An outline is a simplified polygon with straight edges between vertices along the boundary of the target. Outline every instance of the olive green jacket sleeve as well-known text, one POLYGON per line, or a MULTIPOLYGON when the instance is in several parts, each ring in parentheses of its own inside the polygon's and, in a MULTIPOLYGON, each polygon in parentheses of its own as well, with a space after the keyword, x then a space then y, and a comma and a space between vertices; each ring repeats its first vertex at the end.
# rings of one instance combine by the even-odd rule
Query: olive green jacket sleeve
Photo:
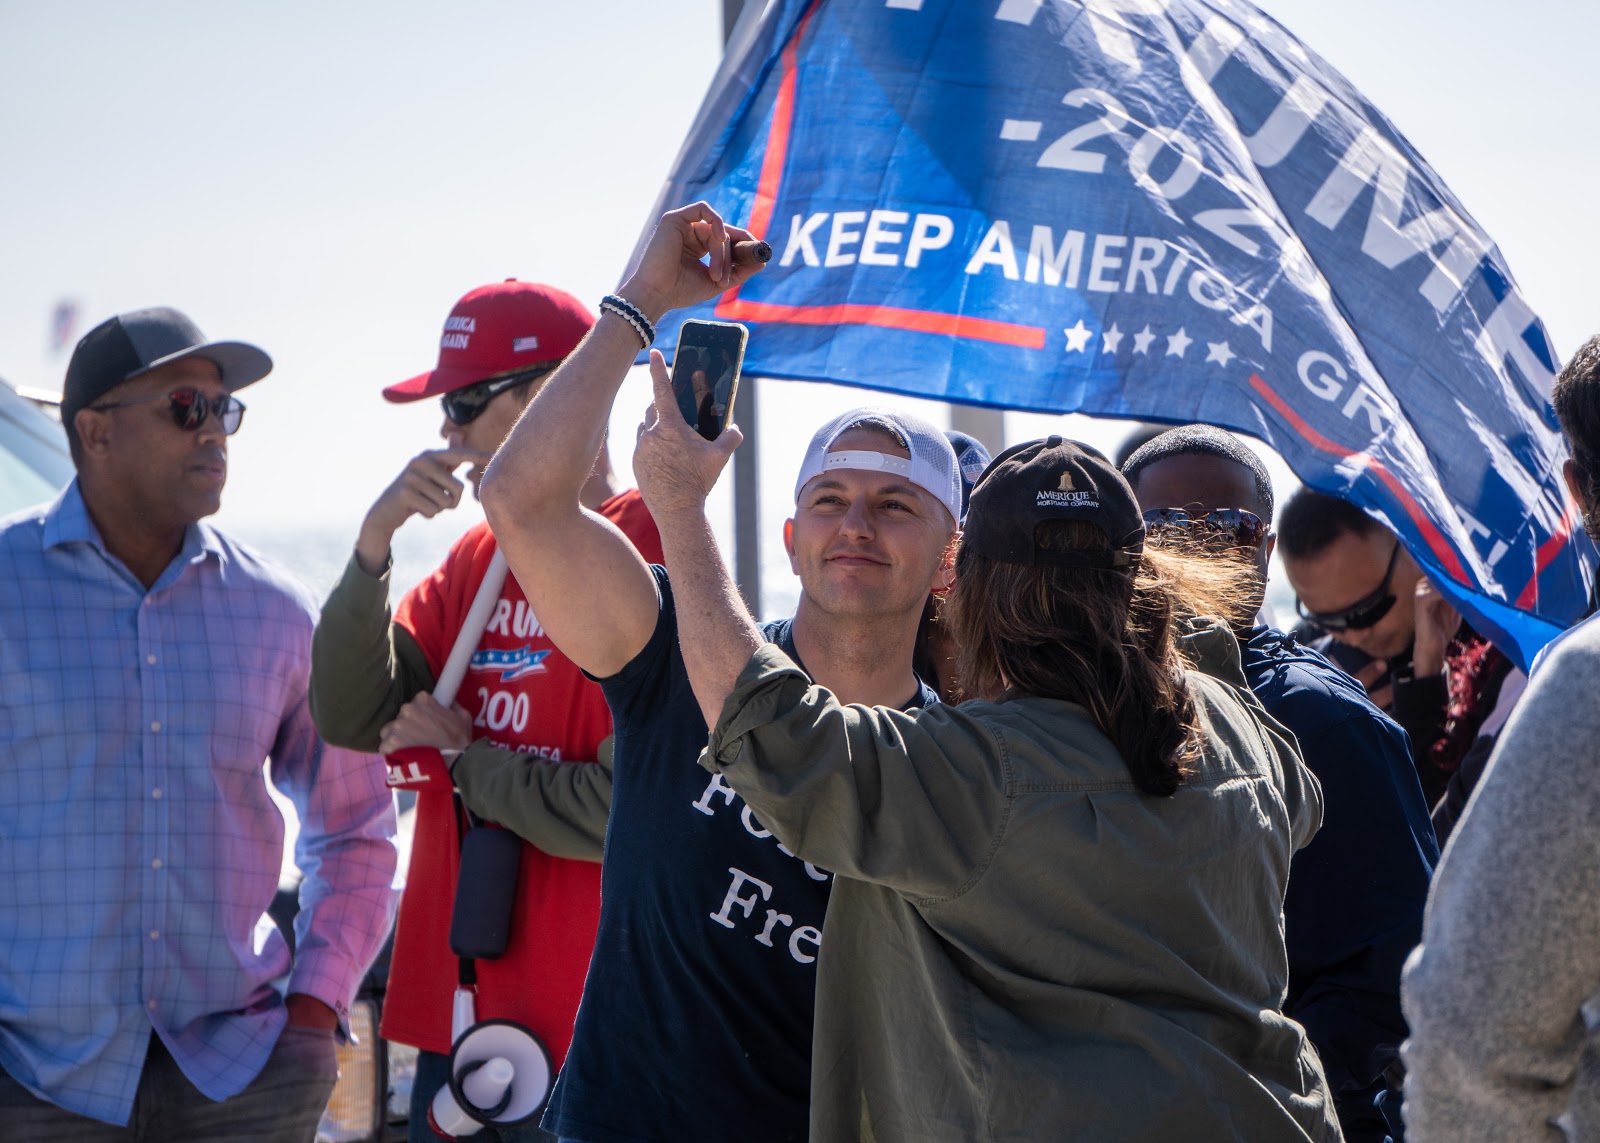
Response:
POLYGON ((450 771, 466 805, 475 814, 510 830, 552 856, 594 861, 601 860, 612 795, 612 739, 608 736, 600 745, 598 762, 551 762, 497 747, 484 738, 472 743, 455 761, 450 771))
POLYGON ((1223 623, 1213 618, 1188 619, 1178 640, 1180 652, 1195 671, 1227 686, 1232 697, 1248 711, 1264 736, 1270 762, 1290 816, 1291 834, 1295 851, 1307 846, 1321 828, 1324 804, 1320 782, 1304 761, 1296 735, 1268 712, 1248 684, 1242 668, 1241 653, 1237 639, 1223 623))
MULTIPOLYGON (((1136 788, 1120 755, 1079 704, 1046 700, 1017 704, 976 702, 906 711, 842 704, 827 689, 816 686, 777 646, 759 647, 735 683, 700 762, 723 775, 763 823, 798 857, 839 874, 891 888, 920 904, 962 894, 983 875, 1006 829, 1017 794, 1034 791, 1043 773, 1035 755, 1075 759, 1073 789, 1136 788), (1040 713, 1049 721, 1029 729, 1040 713)), ((1192 685, 1231 695, 1209 720, 1209 736, 1226 738, 1230 750, 1266 767, 1285 808, 1292 849, 1305 845, 1321 825, 1321 789, 1302 762, 1293 736, 1268 716, 1243 683, 1235 638, 1217 623, 1197 624, 1185 649, 1218 679, 1209 685, 1191 673, 1192 685)))
POLYGON ((736 683, 700 762, 708 769, 722 772, 759 818, 796 856, 837 874, 886 886, 916 900, 937 900, 963 892, 981 872, 1004 825, 1006 768, 1003 747, 983 724, 953 707, 935 706, 912 712, 839 703, 832 693, 816 685, 774 644, 758 648, 736 683))
MULTIPOLYGON (((394 623, 388 600, 389 568, 376 578, 364 572, 353 555, 323 608, 314 636, 310 692, 311 710, 320 734, 332 744, 376 752, 381 731, 416 694, 432 690, 436 680, 420 647, 405 628, 394 623)), ((610 738, 601 745, 601 762, 551 762, 495 746, 485 738, 472 743, 458 758, 451 771, 468 807, 476 814, 511 830, 553 856, 598 861, 602 851, 611 798, 610 738)))
POLYGON ((422 651, 408 631, 393 623, 388 598, 390 565, 376 578, 362 570, 353 552, 343 574, 323 606, 313 637, 309 704, 318 731, 329 744, 370 752, 378 750, 379 731, 397 716, 402 706, 417 694, 432 689, 436 681, 422 651))

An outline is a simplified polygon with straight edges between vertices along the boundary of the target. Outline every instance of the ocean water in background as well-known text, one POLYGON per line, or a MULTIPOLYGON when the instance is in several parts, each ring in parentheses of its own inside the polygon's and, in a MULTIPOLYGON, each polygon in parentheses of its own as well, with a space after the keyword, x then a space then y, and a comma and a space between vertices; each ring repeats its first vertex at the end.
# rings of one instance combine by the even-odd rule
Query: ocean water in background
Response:
MULTIPOLYGON (((311 589, 320 606, 342 575, 350 556, 361 516, 357 515, 344 527, 326 524, 298 527, 248 521, 234 523, 224 517, 216 522, 222 530, 278 563, 311 589)), ((396 604, 403 593, 437 567, 453 541, 483 517, 475 504, 433 520, 415 519, 400 530, 393 541, 390 604, 396 604)), ((293 888, 301 878, 294 856, 299 820, 293 804, 271 784, 269 768, 267 785, 285 821, 285 843, 280 874, 280 887, 293 888)), ((397 886, 403 885, 409 863, 414 817, 410 811, 415 795, 401 791, 399 811, 397 886)))
MULTIPOLYGON (((792 472, 797 471, 809 432, 809 418, 804 431, 775 423, 763 443, 761 570, 760 622, 792 616, 799 600, 799 583, 790 566, 781 539, 782 522, 793 513, 792 472)), ((366 504, 355 504, 345 525, 330 524, 324 517, 304 526, 248 518, 235 521, 225 511, 217 522, 221 528, 285 566, 311 589, 319 603, 326 599, 346 567, 366 504)), ((439 566, 453 542, 484 517, 478 503, 469 500, 458 508, 430 519, 412 518, 395 534, 392 547, 390 605, 439 566)), ((1081 432, 1086 425, 1098 428, 1089 418, 1052 419, 1012 414, 1017 422, 1007 437, 1016 441, 1058 430, 1063 421, 1079 431, 1078 436, 1112 453, 1127 428, 1119 422, 1104 426, 1098 434, 1081 432)), ((706 509, 725 559, 732 566, 732 524, 731 481, 725 477, 713 490, 706 509)), ((1287 628, 1295 623, 1294 595, 1275 555, 1269 579, 1267 614, 1287 628)), ((1300 483, 1277 456, 1257 442, 1246 440, 1266 461, 1281 504, 1300 483)), ((613 459, 621 483, 630 483, 632 475, 626 454, 613 447, 613 459)), ((859 392, 843 391, 859 399, 859 392)))
MULTIPOLYGON (((234 525, 223 519, 218 526, 288 569, 311 590, 319 603, 325 601, 349 562, 360 519, 358 515, 345 527, 320 522, 304 527, 246 521, 234 525)), ((440 565, 451 544, 483 516, 474 504, 430 520, 415 518, 397 532, 392 545, 393 566, 390 578, 390 605, 440 565)))

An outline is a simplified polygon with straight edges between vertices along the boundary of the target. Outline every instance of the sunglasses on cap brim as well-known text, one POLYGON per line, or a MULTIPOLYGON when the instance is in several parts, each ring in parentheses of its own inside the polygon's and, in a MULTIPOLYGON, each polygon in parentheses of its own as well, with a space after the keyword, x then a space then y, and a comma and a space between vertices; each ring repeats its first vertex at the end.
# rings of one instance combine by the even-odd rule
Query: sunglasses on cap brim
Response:
POLYGON ((1213 542, 1220 540, 1231 541, 1231 546, 1259 548, 1267 537, 1267 526, 1255 513, 1241 509, 1216 509, 1199 516, 1179 508, 1157 508, 1144 513, 1143 518, 1148 532, 1155 534, 1182 534, 1198 540, 1213 542))
POLYGON ((454 425, 461 427, 471 423, 483 413, 494 398, 502 393, 540 379, 554 370, 561 362, 545 362, 526 370, 500 377, 486 379, 443 394, 439 397, 444 414, 454 425))
POLYGON ((184 431, 197 431, 213 414, 217 417, 225 435, 233 435, 241 425, 246 406, 229 393, 209 398, 195 388, 180 388, 165 394, 134 400, 115 402, 105 402, 89 406, 93 410, 108 410, 130 407, 168 400, 173 422, 184 431))
POLYGON ((1332 612, 1316 612, 1308 610, 1298 598, 1296 604, 1299 615, 1330 632, 1367 629, 1377 625, 1391 610, 1398 600, 1390 587, 1401 545, 1396 540, 1381 583, 1375 590, 1348 607, 1332 612))

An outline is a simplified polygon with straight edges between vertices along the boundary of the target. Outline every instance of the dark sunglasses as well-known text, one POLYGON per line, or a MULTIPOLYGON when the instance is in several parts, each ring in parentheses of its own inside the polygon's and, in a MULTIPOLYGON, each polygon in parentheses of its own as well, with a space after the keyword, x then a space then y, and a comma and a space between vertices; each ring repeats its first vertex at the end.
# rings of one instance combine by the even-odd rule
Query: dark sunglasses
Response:
POLYGON ((1241 509, 1216 509, 1198 516, 1179 508, 1158 508, 1145 513, 1143 517, 1147 530, 1152 533, 1169 532, 1181 532, 1203 540, 1226 539, 1237 547, 1259 548, 1266 538, 1268 528, 1257 514, 1241 509))
POLYGON ((164 395, 119 402, 105 402, 89 407, 96 410, 116 409, 152 403, 164 400, 170 402, 170 411, 176 426, 186 431, 194 431, 200 428, 212 414, 216 415, 226 436, 234 434, 241 425, 246 406, 232 395, 225 394, 209 398, 194 388, 181 388, 164 395))
POLYGON ((496 396, 509 390, 538 380, 554 370, 560 362, 548 362, 531 369, 501 377, 488 379, 443 394, 440 399, 445 416, 458 427, 467 425, 479 417, 496 396))
POLYGON ((1373 627, 1385 617, 1397 602, 1397 598, 1389 589, 1400 549, 1397 539, 1381 583, 1376 589, 1349 607, 1333 612, 1314 612, 1307 610, 1302 602, 1297 599, 1296 604, 1300 616, 1331 632, 1350 630, 1363 630, 1373 627))

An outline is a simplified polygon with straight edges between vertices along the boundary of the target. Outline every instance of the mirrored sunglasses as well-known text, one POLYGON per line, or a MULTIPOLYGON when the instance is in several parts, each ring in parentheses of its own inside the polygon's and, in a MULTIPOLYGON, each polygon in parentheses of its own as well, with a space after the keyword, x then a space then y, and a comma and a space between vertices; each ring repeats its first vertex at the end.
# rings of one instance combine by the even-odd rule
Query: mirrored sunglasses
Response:
POLYGON ((193 388, 181 388, 162 395, 121 402, 103 402, 89 407, 96 410, 117 409, 168 400, 173 422, 184 431, 196 431, 213 415, 217 416, 225 435, 233 435, 241 425, 246 406, 230 394, 209 397, 193 388))
POLYGON ((1148 533, 1183 533, 1195 539, 1211 543, 1221 540, 1232 546, 1254 548, 1259 548, 1267 536, 1267 527, 1258 515, 1243 509, 1216 509, 1201 515, 1194 515, 1180 508, 1159 508, 1144 513, 1144 520, 1148 533))
POLYGON ((555 369, 559 362, 547 362, 531 369, 502 377, 484 380, 441 395, 440 400, 445 416, 456 426, 465 426, 479 417, 493 399, 501 393, 544 377, 555 369))
POLYGON ((1299 615, 1330 632, 1367 629, 1374 626, 1388 614, 1397 601, 1397 597, 1389 590, 1400 549, 1397 539, 1381 582, 1375 590, 1348 607, 1332 612, 1314 612, 1309 610, 1297 598, 1296 605, 1299 615))

